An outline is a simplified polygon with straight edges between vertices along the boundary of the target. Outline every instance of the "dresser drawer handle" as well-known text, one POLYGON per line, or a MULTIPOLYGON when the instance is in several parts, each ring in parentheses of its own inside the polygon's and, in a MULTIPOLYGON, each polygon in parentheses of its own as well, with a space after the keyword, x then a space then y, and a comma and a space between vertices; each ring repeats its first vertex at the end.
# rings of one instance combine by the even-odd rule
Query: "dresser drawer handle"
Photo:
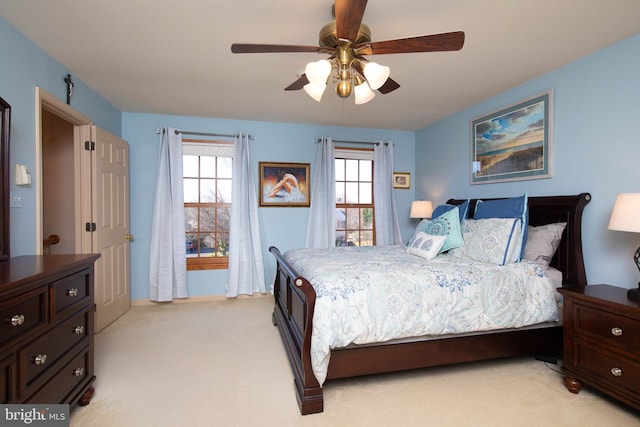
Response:
POLYGON ((622 376, 623 373, 621 369, 617 367, 612 367, 610 371, 613 376, 618 377, 622 376))
POLYGON ((11 325, 14 326, 20 326, 24 324, 25 319, 24 315, 18 314, 20 315, 14 315, 11 319, 11 325))
POLYGON ((77 325, 74 330, 74 334, 79 335, 83 335, 84 333, 84 326, 81 325, 77 325))
POLYGON ((623 330, 622 329, 618 327, 615 327, 611 329, 611 331, 612 335, 617 336, 622 336, 623 332, 623 330))
POLYGON ((47 355, 45 354, 38 354, 35 358, 35 360, 34 361, 36 365, 43 365, 45 364, 47 359, 47 355))
POLYGON ((67 289, 67 295, 71 297, 75 297, 78 296, 78 290, 77 288, 67 289))
POLYGON ((85 371, 84 372, 84 368, 76 368, 74 371, 74 376, 79 377, 83 376, 85 371))

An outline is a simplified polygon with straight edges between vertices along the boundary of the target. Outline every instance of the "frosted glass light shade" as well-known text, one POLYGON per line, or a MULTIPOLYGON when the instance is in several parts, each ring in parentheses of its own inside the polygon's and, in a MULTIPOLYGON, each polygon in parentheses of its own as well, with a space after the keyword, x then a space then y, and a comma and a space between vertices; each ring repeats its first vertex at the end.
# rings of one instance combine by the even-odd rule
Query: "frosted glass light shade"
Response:
POLYGON ((355 100, 355 104, 360 105, 368 102, 372 100, 375 96, 375 94, 370 88, 366 81, 362 81, 362 82, 354 87, 355 100))
POLYGON ((608 229, 613 230, 640 233, 640 193, 622 193, 617 195, 617 196, 609 222, 608 229))
POLYGON ((325 59, 317 61, 308 63, 305 68, 305 74, 310 83, 317 84, 326 84, 328 78, 331 73, 332 67, 330 61, 325 59))
POLYGON ((305 85, 304 84, 303 88, 307 94, 315 100, 315 101, 320 102, 327 85, 325 83, 319 84, 309 83, 305 85))
POLYGON ((378 64, 374 62, 369 62, 365 64, 363 72, 365 77, 367 80, 371 89, 376 90, 380 88, 386 81, 390 75, 390 68, 387 66, 383 66, 378 64))
POLYGON ((420 218, 422 219, 427 218, 431 218, 433 211, 433 206, 431 201, 413 201, 410 212, 410 218, 420 218))

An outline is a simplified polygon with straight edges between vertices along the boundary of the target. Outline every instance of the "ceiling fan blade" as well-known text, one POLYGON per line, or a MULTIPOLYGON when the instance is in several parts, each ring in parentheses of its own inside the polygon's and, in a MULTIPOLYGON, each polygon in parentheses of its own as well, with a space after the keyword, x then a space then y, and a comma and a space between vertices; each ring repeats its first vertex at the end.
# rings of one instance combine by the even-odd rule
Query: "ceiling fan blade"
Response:
POLYGON ((306 76, 306 74, 302 74, 299 79, 298 79, 283 90, 288 91, 298 90, 302 89, 305 85, 309 83, 309 81, 306 76))
POLYGON ((465 38, 465 33, 461 31, 430 35, 391 40, 366 43, 360 44, 354 47, 359 55, 387 54, 444 51, 454 51, 459 50, 463 47, 465 38))
POLYGON ((234 53, 279 53, 302 52, 308 52, 321 53, 326 51, 326 49, 318 46, 285 45, 267 44, 253 44, 235 43, 231 45, 231 51, 234 53))
POLYGON ((336 31, 338 39, 346 39, 355 42, 362 21, 365 9, 367 4, 367 0, 335 0, 336 31))
POLYGON ((401 86, 391 78, 388 78, 385 82, 378 90, 381 94, 386 94, 391 92, 399 88, 401 86))

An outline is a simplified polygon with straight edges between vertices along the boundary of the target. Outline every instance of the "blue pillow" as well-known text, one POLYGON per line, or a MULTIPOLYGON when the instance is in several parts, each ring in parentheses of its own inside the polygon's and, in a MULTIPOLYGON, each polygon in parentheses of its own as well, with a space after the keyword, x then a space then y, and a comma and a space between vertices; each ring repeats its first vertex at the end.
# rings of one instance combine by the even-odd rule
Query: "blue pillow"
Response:
POLYGON ((458 205, 443 204, 436 207, 432 214, 432 218, 436 218, 446 212, 447 212, 457 206, 459 210, 459 217, 461 222, 467 218, 469 204, 469 200, 467 198, 462 204, 458 205))
POLYGON ((460 227, 459 213, 458 206, 454 207, 436 218, 429 220, 425 219, 419 223, 409 244, 411 246, 418 235, 418 233, 423 232, 430 235, 446 236, 446 240, 440 249, 439 254, 454 248, 462 246, 464 242, 460 227))
POLYGON ((528 234, 528 221, 529 217, 528 208, 528 198, 526 193, 519 197, 495 200, 484 201, 480 200, 477 201, 473 219, 498 218, 520 218, 522 226, 522 243, 520 256, 518 261, 522 259, 528 234))

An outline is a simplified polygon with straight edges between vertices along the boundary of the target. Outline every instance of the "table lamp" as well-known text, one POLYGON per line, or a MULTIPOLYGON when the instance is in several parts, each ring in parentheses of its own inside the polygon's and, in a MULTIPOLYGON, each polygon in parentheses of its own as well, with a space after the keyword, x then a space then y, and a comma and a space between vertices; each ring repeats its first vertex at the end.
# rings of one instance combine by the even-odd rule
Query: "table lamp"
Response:
MULTIPOLYGON (((640 193, 622 193, 617 195, 608 227, 611 230, 640 233, 640 193)), ((627 295, 628 299, 636 301, 640 301, 640 281, 637 289, 629 289, 627 295)), ((640 247, 635 251, 634 260, 640 271, 640 247)))
POLYGON ((421 200, 412 202, 410 213, 410 218, 418 218, 422 219, 427 218, 431 218, 433 211, 433 206, 431 201, 425 201, 421 200))

